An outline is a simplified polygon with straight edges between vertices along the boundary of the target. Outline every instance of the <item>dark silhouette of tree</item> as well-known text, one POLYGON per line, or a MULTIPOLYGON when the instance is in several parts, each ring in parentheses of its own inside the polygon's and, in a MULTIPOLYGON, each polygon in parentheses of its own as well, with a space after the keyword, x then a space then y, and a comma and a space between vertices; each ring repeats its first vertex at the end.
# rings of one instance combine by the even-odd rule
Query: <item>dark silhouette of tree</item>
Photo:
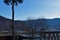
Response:
POLYGON ((32 33, 31 31, 32 36, 32 40, 33 40, 36 33, 37 32, 39 36, 40 32, 41 31, 45 31, 48 27, 47 20, 44 18, 39 18, 36 20, 35 21, 33 17, 33 20, 30 16, 30 18, 28 18, 28 22, 30 23, 28 23, 31 28, 32 26, 32 31, 31 29, 32 33))
POLYGON ((14 28, 14 5, 16 5, 17 7, 18 3, 22 3, 24 1, 22 0, 4 0, 4 3, 8 5, 11 4, 12 6, 12 30, 13 40, 15 40, 14 28))
MULTIPOLYGON (((39 33, 40 37, 40 40, 42 40, 44 35, 45 38, 45 33, 44 34, 41 32, 45 32, 47 28, 48 28, 47 19, 43 18, 41 18, 40 21, 40 25, 41 29, 40 30, 40 35, 39 33)), ((46 39, 44 39, 44 40, 45 40, 46 39)))
POLYGON ((47 21, 47 20, 43 18, 41 19, 40 20, 40 24, 41 30, 46 30, 48 28, 47 21))

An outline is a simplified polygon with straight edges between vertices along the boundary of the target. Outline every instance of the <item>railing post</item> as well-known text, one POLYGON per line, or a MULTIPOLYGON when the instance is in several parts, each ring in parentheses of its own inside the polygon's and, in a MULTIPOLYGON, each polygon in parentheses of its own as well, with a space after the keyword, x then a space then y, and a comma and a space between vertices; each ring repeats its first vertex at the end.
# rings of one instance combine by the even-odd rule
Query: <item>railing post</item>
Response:
POLYGON ((53 35, 53 39, 56 40, 56 37, 54 32, 53 35))
POLYGON ((54 40, 56 40, 56 34, 55 32, 55 36, 54 40))
POLYGON ((52 39, 51 38, 51 33, 48 33, 48 40, 52 39))
MULTIPOLYGON (((30 32, 28 32, 29 37, 30 36, 30 32)), ((31 38, 28 38, 28 40, 31 40, 31 38)))
POLYGON ((40 32, 40 40, 42 40, 42 32, 40 32))
POLYGON ((46 40, 46 32, 44 32, 44 40, 46 40))
POLYGON ((57 32, 56 35, 57 40, 59 40, 59 36, 57 32))

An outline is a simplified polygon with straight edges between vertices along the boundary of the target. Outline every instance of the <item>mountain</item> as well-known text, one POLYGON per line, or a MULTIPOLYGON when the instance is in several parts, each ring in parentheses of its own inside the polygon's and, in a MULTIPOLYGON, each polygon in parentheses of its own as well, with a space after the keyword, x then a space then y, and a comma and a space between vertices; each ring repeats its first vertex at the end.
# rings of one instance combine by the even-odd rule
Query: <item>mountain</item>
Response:
POLYGON ((49 28, 53 29, 60 30, 60 18, 55 18, 53 19, 40 19, 32 20, 25 21, 26 25, 29 25, 32 29, 32 27, 36 27, 37 30, 40 30, 41 28, 49 29, 49 28), (41 20, 42 20, 42 22, 41 24, 41 20), (42 27, 40 26, 42 25, 42 27), (45 21, 44 22, 44 20, 45 20, 45 21), (47 26, 47 27, 46 28, 46 26, 47 26))
MULTIPOLYGON (((11 31, 12 26, 11 23, 12 22, 11 19, 8 19, 4 17, 0 16, 0 32, 3 31, 11 31)), ((27 27, 23 21, 15 20, 14 23, 14 27, 15 31, 24 31, 22 30, 26 31, 31 29, 28 27, 28 25, 27 27)))
MULTIPOLYGON (((52 19, 37 19, 24 21, 16 20, 14 21, 14 25, 15 29, 14 27, 15 31, 20 31, 27 30, 25 31, 29 30, 36 29, 36 30, 45 29, 51 29, 52 28, 53 29, 60 30, 60 18, 56 18, 52 19)), ((12 23, 11 19, 10 19, 0 16, 0 31, 7 31, 5 30, 11 31, 11 21, 12 23)))

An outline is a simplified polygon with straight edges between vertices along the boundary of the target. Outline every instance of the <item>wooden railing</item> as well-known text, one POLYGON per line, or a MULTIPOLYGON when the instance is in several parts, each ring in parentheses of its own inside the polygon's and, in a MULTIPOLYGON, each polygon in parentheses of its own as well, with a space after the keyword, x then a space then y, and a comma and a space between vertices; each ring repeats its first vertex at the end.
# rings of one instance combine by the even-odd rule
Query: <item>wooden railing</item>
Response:
MULTIPOLYGON (((26 39, 31 40, 29 39, 34 40, 38 38, 40 39, 38 40, 60 40, 60 31, 41 31, 33 33, 33 38, 32 36, 30 37, 26 37, 22 39, 26 39), (39 37, 35 37, 35 33, 36 35, 38 32, 39 37)), ((31 32, 23 32, 21 33, 20 31, 19 33, 15 33, 19 35, 20 34, 28 34, 29 36, 29 33, 32 34, 31 32)), ((2 35, 5 36, 3 35, 8 35, 12 33, 0 33, 2 37, 2 35)))
POLYGON ((40 40, 60 40, 60 31, 41 31, 40 34, 40 40))

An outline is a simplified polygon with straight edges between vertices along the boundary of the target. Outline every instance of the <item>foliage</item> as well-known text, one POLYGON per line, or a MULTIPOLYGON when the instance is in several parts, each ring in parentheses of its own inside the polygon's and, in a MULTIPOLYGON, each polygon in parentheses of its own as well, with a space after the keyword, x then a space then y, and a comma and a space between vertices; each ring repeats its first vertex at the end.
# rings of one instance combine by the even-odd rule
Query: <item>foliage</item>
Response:
POLYGON ((24 1, 22 0, 4 0, 4 3, 8 5, 11 4, 12 4, 12 2, 16 5, 18 5, 18 3, 22 3, 24 1))

